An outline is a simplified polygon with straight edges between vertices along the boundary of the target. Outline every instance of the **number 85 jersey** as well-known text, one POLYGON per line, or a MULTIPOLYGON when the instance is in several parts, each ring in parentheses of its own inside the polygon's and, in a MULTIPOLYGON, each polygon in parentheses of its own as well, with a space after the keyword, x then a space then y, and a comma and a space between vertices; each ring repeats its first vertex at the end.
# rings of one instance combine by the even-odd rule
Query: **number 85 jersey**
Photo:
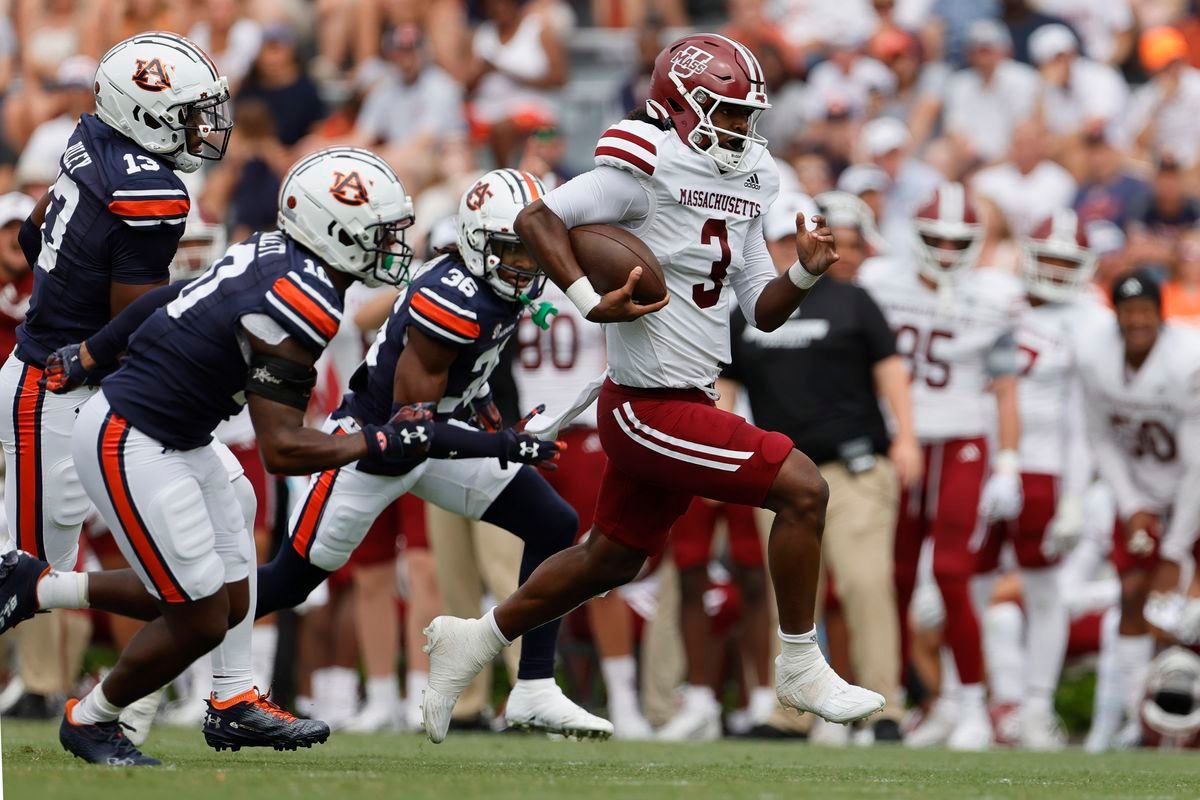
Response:
POLYGON ((165 283, 190 205, 184 185, 165 161, 143 150, 89 113, 81 118, 60 161, 61 170, 49 193, 50 200, 41 229, 40 251, 35 265, 33 294, 26 320, 16 331, 21 358, 41 365, 54 349, 88 339, 109 321, 111 284, 116 283, 138 285, 165 283))
POLYGON ((775 273, 762 236, 762 217, 779 192, 779 173, 769 152, 753 143, 743 162, 755 168, 740 172, 720 173, 713 161, 688 147, 674 130, 662 130, 646 122, 624 120, 607 129, 595 149, 595 169, 549 193, 544 202, 570 227, 590 223, 610 223, 629 230, 648 246, 662 266, 671 300, 664 309, 636 320, 605 326, 611 378, 620 385, 635 387, 710 387, 731 357, 730 332, 731 294, 736 293, 747 319, 753 321, 758 294, 775 273))

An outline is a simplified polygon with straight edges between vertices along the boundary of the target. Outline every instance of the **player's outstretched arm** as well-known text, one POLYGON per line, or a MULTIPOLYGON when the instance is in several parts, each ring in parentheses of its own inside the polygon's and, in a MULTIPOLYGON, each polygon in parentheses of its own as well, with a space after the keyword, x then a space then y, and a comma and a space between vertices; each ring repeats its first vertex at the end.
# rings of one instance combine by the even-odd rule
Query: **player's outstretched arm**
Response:
POLYGON ((603 295, 596 293, 576 260, 571 246, 567 227, 563 220, 542 201, 538 200, 522 210, 515 222, 515 230, 549 278, 569 296, 588 320, 599 323, 624 322, 655 312, 667 304, 669 296, 655 303, 642 305, 633 301, 633 292, 641 273, 641 268, 634 269, 624 286, 603 295))
POLYGON ((247 333, 252 353, 246 391, 251 418, 267 470, 275 474, 304 475, 342 466, 369 456, 386 462, 422 455, 428 439, 415 430, 423 424, 420 420, 365 426, 361 435, 330 435, 304 425, 304 415, 316 378, 314 354, 288 337, 275 346, 247 333))
POLYGON ((838 259, 833 235, 823 215, 816 215, 812 218, 813 228, 809 230, 802 214, 798 214, 796 219, 797 227, 796 242, 797 262, 783 274, 770 281, 763 290, 755 306, 755 326, 764 331, 774 331, 787 320, 807 295, 810 288, 838 259))

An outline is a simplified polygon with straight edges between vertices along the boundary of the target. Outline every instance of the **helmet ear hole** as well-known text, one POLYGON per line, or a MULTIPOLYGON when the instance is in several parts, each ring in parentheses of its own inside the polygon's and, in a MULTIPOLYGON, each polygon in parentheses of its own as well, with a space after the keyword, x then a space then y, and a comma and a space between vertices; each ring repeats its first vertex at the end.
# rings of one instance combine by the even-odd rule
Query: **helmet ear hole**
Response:
POLYGON ((153 130, 159 130, 162 126, 160 121, 154 117, 147 114, 143 114, 142 122, 149 128, 153 130))
POLYGON ((344 246, 350 247, 355 243, 353 238, 348 234, 344 228, 338 228, 338 241, 344 246))
POLYGON ((668 104, 671 108, 674 113, 679 114, 683 113, 684 109, 674 98, 668 98, 667 100, 668 104))

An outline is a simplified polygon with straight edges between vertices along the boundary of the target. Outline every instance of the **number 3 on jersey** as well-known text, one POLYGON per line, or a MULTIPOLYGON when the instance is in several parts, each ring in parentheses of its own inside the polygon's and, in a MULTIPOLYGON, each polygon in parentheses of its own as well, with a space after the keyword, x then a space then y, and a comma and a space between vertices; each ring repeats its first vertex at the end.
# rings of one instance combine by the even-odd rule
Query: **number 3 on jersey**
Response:
POLYGON ((720 248, 721 258, 712 263, 709 277, 715 285, 707 289, 704 283, 694 285, 692 294, 695 304, 702 309, 713 307, 718 302, 731 261, 731 251, 728 241, 727 225, 724 219, 711 218, 705 221, 701 231, 701 244, 709 244, 715 240, 720 248))

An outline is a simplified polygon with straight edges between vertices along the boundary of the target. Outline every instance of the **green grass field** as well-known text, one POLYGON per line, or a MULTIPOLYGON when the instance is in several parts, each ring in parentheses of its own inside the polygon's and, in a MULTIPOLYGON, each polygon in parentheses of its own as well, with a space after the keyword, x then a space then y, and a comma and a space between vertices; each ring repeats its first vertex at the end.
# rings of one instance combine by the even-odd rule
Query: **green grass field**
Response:
POLYGON ((1093 758, 1077 751, 1049 756, 1011 752, 970 755, 888 748, 832 750, 787 743, 720 743, 705 745, 674 745, 639 743, 577 743, 514 735, 479 736, 453 735, 445 744, 433 746, 422 737, 335 735, 327 745, 295 753, 264 751, 216 754, 206 747, 198 732, 156 728, 147 750, 169 765, 159 769, 125 770, 91 767, 69 757, 57 743, 57 725, 6 722, 2 725, 4 796, 9 800, 68 798, 140 800, 323 798, 393 798, 397 800, 537 799, 654 798, 784 800, 788 798, 1056 798, 1195 798, 1200 796, 1200 755, 1122 753, 1093 758))

